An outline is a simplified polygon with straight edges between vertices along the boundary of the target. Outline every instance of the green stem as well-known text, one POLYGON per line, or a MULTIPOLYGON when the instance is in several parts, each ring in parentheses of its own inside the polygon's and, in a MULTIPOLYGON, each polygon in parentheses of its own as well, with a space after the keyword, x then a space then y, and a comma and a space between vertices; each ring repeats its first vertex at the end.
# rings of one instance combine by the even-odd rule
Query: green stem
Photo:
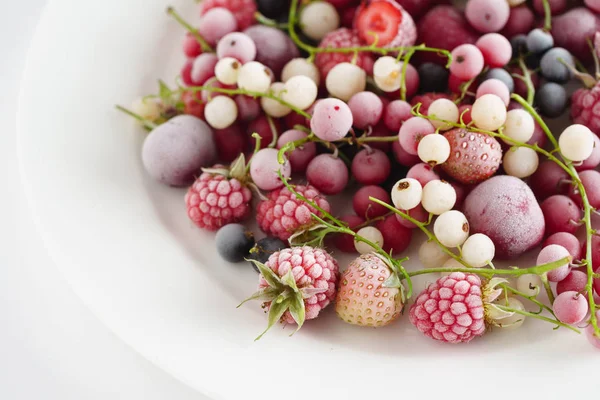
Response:
POLYGON ((544 16, 545 14, 544 25, 544 30, 548 32, 550 32, 552 27, 552 17, 551 8, 548 0, 543 0, 544 16))
POLYGON ((504 311, 511 312, 522 315, 528 317, 535 318, 547 322, 551 323, 555 325, 569 329, 577 333, 582 333, 578 329, 571 326, 563 323, 555 319, 548 318, 538 314, 536 314, 522 310, 515 309, 508 307, 496 304, 496 307, 504 311))
POLYGON ((540 312, 544 310, 548 311, 550 313, 554 316, 554 311, 543 303, 538 300, 537 300, 535 296, 528 296, 522 292, 519 291, 505 284, 501 284, 503 285, 500 285, 505 291, 524 298, 532 302, 538 306, 539 308, 540 306, 540 312))
POLYGON ((404 63, 403 65, 401 79, 401 100, 406 101, 407 86, 406 83, 406 75, 408 67, 409 62, 411 58, 415 52, 415 50, 412 50, 408 51, 404 59, 404 63))
POLYGON ((199 33, 196 28, 195 29, 176 12, 174 8, 170 6, 167 9, 167 13, 170 15, 181 25, 189 32, 191 33, 201 46, 204 52, 212 52, 214 51, 210 45, 206 41, 199 33))
POLYGON ((559 148, 557 140, 551 132, 546 124, 539 114, 535 110, 532 105, 531 105, 520 96, 517 94, 512 94, 511 98, 516 101, 524 107, 524 109, 528 111, 534 118, 538 123, 543 130, 555 149, 559 148))
POLYGON ((151 130, 155 129, 158 125, 152 122, 145 119, 141 116, 126 108, 119 105, 114 106, 120 111, 132 117, 141 123, 146 129, 151 130))
POLYGON ((547 275, 543 275, 539 277, 541 278, 541 279, 551 305, 554 303, 555 297, 552 288, 549 283, 547 275))
POLYGON ((258 12, 255 13, 255 18, 257 22, 263 25, 280 29, 287 30, 290 24, 286 23, 279 23, 275 20, 269 18, 258 12))
POLYGON ((535 96, 535 88, 531 78, 531 74, 522 57, 519 57, 519 65, 522 70, 523 74, 523 80, 526 85, 527 89, 527 103, 531 106, 533 105, 535 96))

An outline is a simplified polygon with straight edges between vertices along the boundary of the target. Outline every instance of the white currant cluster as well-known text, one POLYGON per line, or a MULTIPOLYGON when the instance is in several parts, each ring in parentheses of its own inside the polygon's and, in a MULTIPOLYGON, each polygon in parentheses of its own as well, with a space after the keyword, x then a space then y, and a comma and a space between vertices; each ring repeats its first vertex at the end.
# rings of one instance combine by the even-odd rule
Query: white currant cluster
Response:
POLYGON ((336 9, 331 3, 323 1, 313 1, 304 6, 300 13, 300 27, 303 33, 308 37, 316 41, 320 41, 322 39, 329 33, 340 27, 340 17, 336 9))

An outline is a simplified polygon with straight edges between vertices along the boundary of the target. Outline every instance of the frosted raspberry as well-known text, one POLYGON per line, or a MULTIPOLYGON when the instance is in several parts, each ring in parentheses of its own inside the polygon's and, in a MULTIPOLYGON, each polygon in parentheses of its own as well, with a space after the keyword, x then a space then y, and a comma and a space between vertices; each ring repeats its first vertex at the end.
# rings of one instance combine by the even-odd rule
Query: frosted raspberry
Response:
POLYGON ((201 15, 212 8, 221 7, 225 8, 231 11, 237 20, 238 26, 238 30, 242 31, 252 25, 255 20, 255 14, 257 10, 256 0, 203 0, 200 4, 200 13, 201 15))
POLYGON ((434 283, 429 285, 418 297, 416 301, 410 308, 410 321, 415 326, 425 335, 436 340, 449 343, 466 343, 486 332, 484 304, 482 298, 482 281, 477 275, 454 272, 448 276, 440 278, 434 283))
POLYGON ((597 135, 600 135, 600 82, 590 89, 579 89, 572 94, 571 103, 571 116, 574 123, 585 125, 597 135))
MULTIPOLYGON (((266 233, 277 237, 283 240, 289 239, 292 234, 306 229, 315 223, 310 213, 320 214, 317 210, 301 200, 300 200, 285 187, 269 193, 268 199, 259 203, 257 209, 257 220, 260 227, 266 233)), ((314 202, 325 211, 329 212, 330 206, 326 199, 311 185, 304 186, 298 185, 294 190, 307 199, 314 202)))
MULTIPOLYGON (((189 189, 185 197, 185 201, 189 218, 199 227, 212 231, 215 231, 224 225, 240 221, 244 219, 249 215, 250 209, 249 204, 252 198, 252 192, 237 179, 233 178, 229 179, 225 176, 218 174, 205 173, 199 177, 189 189)), ((213 168, 223 168, 223 166, 218 165, 213 168)))
MULTIPOLYGON (((273 271, 277 276, 282 277, 291 270, 298 289, 306 291, 307 289, 320 292, 304 299, 306 320, 315 319, 322 310, 334 300, 336 295, 336 288, 339 277, 339 267, 337 261, 322 249, 305 246, 281 250, 271 255, 265 265, 273 271)), ((296 321, 287 310, 280 319, 284 322, 292 324, 296 321)), ((261 273, 259 280, 259 290, 270 286, 261 273)), ((266 302, 265 306, 270 307, 271 302, 266 302)))
MULTIPOLYGON (((327 34, 322 40, 319 45, 320 48, 338 48, 357 47, 362 45, 357 34, 352 30, 345 28, 341 28, 327 34)), ((319 69, 323 80, 335 65, 345 62, 352 62, 355 53, 318 53, 315 58, 315 64, 319 69)), ((368 75, 372 75, 374 60, 371 54, 367 52, 360 52, 357 57, 356 64, 367 72, 368 75)))

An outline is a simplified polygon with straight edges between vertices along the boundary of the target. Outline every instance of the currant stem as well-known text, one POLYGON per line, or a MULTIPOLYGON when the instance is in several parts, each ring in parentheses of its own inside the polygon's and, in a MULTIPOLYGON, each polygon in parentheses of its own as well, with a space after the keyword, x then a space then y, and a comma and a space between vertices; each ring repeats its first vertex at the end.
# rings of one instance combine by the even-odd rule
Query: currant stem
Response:
POLYGON ((525 63, 523 58, 521 56, 519 59, 519 66, 523 72, 522 81, 526 84, 527 90, 527 103, 531 106, 533 105, 535 96, 535 88, 532 81, 530 72, 525 63))
POLYGON ((543 2, 544 13, 545 17, 544 22, 544 30, 548 32, 550 32, 552 27, 552 17, 551 8, 548 0, 542 0, 543 2))
POLYGON ((555 319, 553 319, 537 314, 500 305, 496 304, 496 308, 497 307, 502 310, 507 312, 511 312, 522 315, 528 317, 535 318, 547 322, 551 323, 555 325, 569 329, 579 334, 582 333, 578 329, 572 326, 563 323, 555 319))
POLYGON ((275 20, 272 19, 265 16, 261 13, 256 11, 255 16, 255 20, 256 18, 257 22, 263 25, 280 29, 287 30, 289 25, 288 23, 279 23, 275 20))
POLYGON ((539 308, 540 306, 540 312, 544 310, 548 311, 550 313, 554 316, 555 316, 554 311, 549 307, 544 304, 538 300, 537 300, 536 296, 528 296, 525 294, 505 284, 501 284, 503 285, 499 285, 508 293, 509 292, 513 294, 524 298, 532 302, 538 306, 539 308))
POLYGON ((541 279, 551 305, 554 303, 555 297, 552 288, 549 283, 547 275, 543 274, 545 275, 540 276, 541 279))
POLYGON ((151 130, 155 129, 158 125, 153 122, 149 121, 145 119, 141 116, 126 108, 119 105, 115 105, 116 109, 132 117, 141 123, 146 129, 151 130))
POLYGON ((196 29, 195 29, 176 12, 174 8, 170 6, 167 9, 167 13, 170 15, 181 25, 189 32, 191 33, 201 46, 202 50, 205 52, 214 52, 214 50, 199 33, 196 29))

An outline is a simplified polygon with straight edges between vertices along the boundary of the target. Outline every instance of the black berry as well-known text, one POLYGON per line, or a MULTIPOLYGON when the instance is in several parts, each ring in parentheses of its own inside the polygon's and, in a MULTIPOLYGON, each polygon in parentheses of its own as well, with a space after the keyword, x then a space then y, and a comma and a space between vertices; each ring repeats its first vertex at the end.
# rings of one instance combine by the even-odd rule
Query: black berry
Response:
POLYGON ((289 10, 290 0, 257 0, 258 9, 263 15, 269 18, 278 18, 289 10))
POLYGON ((561 85, 551 82, 543 84, 536 94, 535 102, 543 115, 550 118, 555 118, 563 114, 567 107, 568 103, 568 97, 565 88, 561 85))
POLYGON ((447 91, 449 74, 447 69, 440 65, 428 62, 421 65, 418 69, 420 84, 420 91, 424 93, 433 92, 438 92, 442 93, 447 91))
POLYGON ((238 224, 228 224, 219 229, 216 235, 216 245, 219 255, 226 261, 234 263, 240 262, 249 256, 249 253, 255 243, 254 237, 252 233, 246 230, 245 226, 238 224))
MULTIPOLYGON (((288 247, 287 243, 277 238, 273 237, 267 237, 258 241, 254 247, 250 251, 249 259, 257 261, 261 263, 266 263, 270 256, 274 253, 288 247)), ((254 269, 258 272, 258 268, 252 263, 251 263, 254 269)))
POLYGON ((503 82, 509 89, 511 93, 514 91, 514 86, 515 86, 513 77, 511 76, 509 72, 504 69, 500 68, 493 68, 488 71, 482 78, 482 82, 489 79, 497 79, 503 82))

